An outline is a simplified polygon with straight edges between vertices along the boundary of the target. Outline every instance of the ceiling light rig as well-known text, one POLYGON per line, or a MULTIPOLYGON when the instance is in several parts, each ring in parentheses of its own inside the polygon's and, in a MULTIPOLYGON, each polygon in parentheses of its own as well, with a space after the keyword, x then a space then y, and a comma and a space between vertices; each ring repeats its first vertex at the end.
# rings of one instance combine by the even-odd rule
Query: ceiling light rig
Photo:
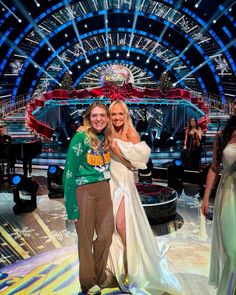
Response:
MULTIPOLYGON (((208 63, 208 61, 206 61, 202 63, 193 70, 187 74, 175 83, 176 84, 177 84, 184 79, 185 79, 189 76, 197 71, 208 63)), ((236 39, 233 39, 232 41, 225 46, 225 49, 228 49, 236 43, 236 39)), ((222 54, 220 53, 224 52, 224 49, 221 49, 215 54, 217 55, 222 54)))
MULTIPOLYGON (((44 30, 49 33, 52 32, 46 29, 42 26, 40 27, 36 24, 34 19, 29 15, 25 7, 17 1, 15 4, 18 9, 23 15, 30 24, 32 24, 33 27, 35 32, 42 38, 43 41, 44 39, 48 47, 47 48, 48 51, 52 51, 54 53, 56 52, 54 48, 49 41, 47 37, 42 30, 44 30)), ((57 57, 63 66, 67 68, 67 70, 69 70, 67 66, 61 58, 57 55, 57 57)), ((36 2, 40 5, 36 0, 34 0, 36 4, 36 2)))

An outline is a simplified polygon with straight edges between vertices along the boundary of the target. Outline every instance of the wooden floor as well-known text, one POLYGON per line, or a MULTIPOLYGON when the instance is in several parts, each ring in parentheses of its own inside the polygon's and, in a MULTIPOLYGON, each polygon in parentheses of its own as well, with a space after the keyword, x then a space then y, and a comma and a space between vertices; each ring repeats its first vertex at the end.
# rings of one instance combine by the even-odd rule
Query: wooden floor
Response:
MULTIPOLYGON (((45 295, 59 294, 74 295, 79 293, 80 289, 78 279, 77 237, 71 224, 65 222, 65 211, 62 199, 49 199, 47 194, 46 177, 46 171, 33 171, 34 177, 40 184, 37 198, 38 206, 36 210, 31 213, 16 215, 12 212, 13 202, 12 194, 7 192, 0 192, 0 295, 20 294, 45 295)), ((165 224, 152 226, 154 233, 159 236, 159 240, 166 240, 170 245, 170 249, 167 254, 170 269, 180 281, 185 295, 216 295, 215 289, 208 285, 209 259, 210 253, 210 242, 212 222, 202 217, 199 211, 199 203, 196 187, 186 186, 178 200, 178 214, 173 221, 165 224)), ((123 294, 117 289, 105 289, 102 294, 123 294)))

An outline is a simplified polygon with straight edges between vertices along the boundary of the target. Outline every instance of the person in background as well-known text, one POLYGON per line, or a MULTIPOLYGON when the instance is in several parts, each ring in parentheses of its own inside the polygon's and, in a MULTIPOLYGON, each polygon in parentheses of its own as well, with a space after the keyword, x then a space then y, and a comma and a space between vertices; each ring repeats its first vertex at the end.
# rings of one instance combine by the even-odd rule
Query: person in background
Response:
POLYGON ((199 170, 202 148, 201 141, 203 133, 202 129, 199 127, 196 118, 192 117, 189 121, 188 123, 188 127, 185 132, 184 146, 183 149, 183 159, 184 169, 195 170, 199 170))
POLYGON ((0 156, 1 157, 0 162, 0 174, 4 174, 5 172, 8 174, 10 173, 10 169, 14 169, 15 161, 14 159, 9 159, 9 146, 8 145, 12 143, 12 139, 11 136, 6 134, 6 131, 4 126, 2 124, 0 127, 0 144, 2 144, 5 146, 2 152, 1 150, 1 154, 2 153, 0 156))
POLYGON ((217 295, 233 295, 236 289, 236 280, 235 278, 236 264, 236 185, 236 115, 233 115, 227 122, 225 127, 222 131, 218 133, 215 139, 213 151, 212 163, 208 172, 205 191, 201 207, 202 214, 208 217, 209 199, 219 173, 221 161, 223 165, 222 175, 217 190, 214 204, 212 240, 211 245, 211 255, 210 268, 209 283, 214 285, 218 288, 217 295))
POLYGON ((12 143, 12 139, 11 136, 7 135, 6 132, 5 128, 2 124, 0 127, 0 143, 8 144, 12 143))
POLYGON ((68 219, 74 220, 78 238, 79 264, 79 278, 82 291, 88 294, 101 294, 101 286, 107 278, 105 271, 108 257, 109 249, 112 240, 113 228, 113 221, 112 204, 109 185, 110 173, 110 154, 109 150, 111 141, 109 123, 109 112, 106 106, 100 102, 94 102, 87 110, 84 115, 84 126, 79 129, 72 139, 68 150, 65 168, 63 176, 64 198, 68 219))
POLYGON ((109 255, 107 268, 115 277, 121 290, 132 294, 159 295, 167 292, 173 295, 178 294, 182 294, 180 285, 174 275, 169 272, 168 268, 164 255, 169 245, 163 244, 156 239, 153 233, 140 199, 135 183, 133 169, 145 169, 150 155, 150 149, 145 142, 140 142, 139 136, 133 125, 127 106, 123 101, 116 100, 109 106, 112 124, 111 128, 113 141, 111 147, 112 154, 111 163, 111 178, 110 183, 113 205, 115 229, 109 255))

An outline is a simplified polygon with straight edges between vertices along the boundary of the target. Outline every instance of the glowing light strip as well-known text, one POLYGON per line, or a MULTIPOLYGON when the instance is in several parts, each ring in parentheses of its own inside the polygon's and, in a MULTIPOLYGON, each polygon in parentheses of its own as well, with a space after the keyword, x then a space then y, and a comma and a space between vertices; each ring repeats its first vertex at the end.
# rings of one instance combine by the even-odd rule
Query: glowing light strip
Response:
MULTIPOLYGON (((134 18, 132 26, 131 37, 130 35, 129 49, 127 55, 128 53, 128 57, 130 53, 130 48, 131 48, 134 37, 134 34, 138 18, 138 16, 139 16, 137 12, 134 13, 134 18)), ((137 10, 139 10, 140 9, 141 1, 142 0, 138 0, 137 3, 137 10)))
POLYGON ((9 8, 0 0, 0 2, 4 7, 5 8, 19 21, 17 22, 22 22, 22 20, 18 17, 17 16, 13 11, 9 8))
MULTIPOLYGON (((108 11, 104 10, 105 11, 104 15, 104 19, 105 35, 105 42, 104 40, 107 53, 107 56, 109 56, 109 52, 108 47, 109 47, 108 34, 108 23, 107 12, 108 11)), ((105 7, 105 3, 106 3, 104 0, 104 9, 105 7)))
MULTIPOLYGON (((87 61, 87 57, 86 52, 83 45, 80 35, 80 34, 74 20, 73 15, 71 15, 72 17, 71 22, 78 40, 78 41, 80 45, 80 49, 82 50, 84 57, 85 55, 85 57, 87 61)), ((71 14, 70 7, 69 9, 69 4, 68 0, 65 0, 63 1, 66 7, 67 11, 71 14)), ((79 21, 82 18, 78 18, 79 21)), ((65 25, 64 23, 63 27, 65 25)), ((80 2, 79 4, 81 4, 80 2)))

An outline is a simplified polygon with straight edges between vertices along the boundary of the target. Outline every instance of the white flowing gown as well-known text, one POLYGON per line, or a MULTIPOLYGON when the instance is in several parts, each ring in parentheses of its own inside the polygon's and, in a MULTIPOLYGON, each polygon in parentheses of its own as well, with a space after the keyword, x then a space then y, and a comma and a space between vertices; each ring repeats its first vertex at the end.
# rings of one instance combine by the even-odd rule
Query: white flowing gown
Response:
MULTIPOLYGON (((108 262, 108 268, 115 276, 122 290, 127 291, 134 295, 138 294, 147 295, 160 295, 167 292, 173 295, 183 294, 179 283, 173 274, 168 271, 168 267, 166 259, 164 255, 168 247, 160 244, 155 237, 150 226, 144 210, 137 190, 135 185, 133 172, 121 163, 118 158, 113 157, 111 163, 111 179, 110 184, 113 201, 114 215, 114 223, 116 224, 116 215, 123 196, 125 203, 126 237, 126 244, 128 271, 128 286, 123 283, 124 279, 124 268, 123 264, 124 248, 121 238, 117 231, 115 225, 115 230, 112 243, 110 250, 108 262)), ((140 169, 145 169, 150 155, 150 149, 145 142, 141 142, 134 144, 117 139, 118 145, 125 158, 130 161, 133 166, 140 169)))

